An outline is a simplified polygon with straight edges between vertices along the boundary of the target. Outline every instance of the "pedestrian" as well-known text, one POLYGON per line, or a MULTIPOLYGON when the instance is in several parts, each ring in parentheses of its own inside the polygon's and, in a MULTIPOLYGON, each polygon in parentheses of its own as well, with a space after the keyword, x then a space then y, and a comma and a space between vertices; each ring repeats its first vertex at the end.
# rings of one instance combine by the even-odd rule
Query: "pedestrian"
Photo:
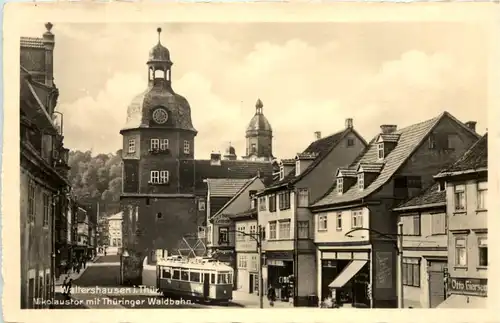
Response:
POLYGON ((72 283, 73 279, 71 277, 66 284, 66 297, 68 297, 68 299, 71 295, 72 283))
POLYGON ((63 295, 66 296, 67 292, 68 294, 67 288, 69 275, 65 277, 62 284, 63 291, 63 295))
POLYGON ((267 293, 267 297, 269 301, 270 306, 273 307, 276 299, 276 292, 274 287, 272 286, 270 286, 267 293))

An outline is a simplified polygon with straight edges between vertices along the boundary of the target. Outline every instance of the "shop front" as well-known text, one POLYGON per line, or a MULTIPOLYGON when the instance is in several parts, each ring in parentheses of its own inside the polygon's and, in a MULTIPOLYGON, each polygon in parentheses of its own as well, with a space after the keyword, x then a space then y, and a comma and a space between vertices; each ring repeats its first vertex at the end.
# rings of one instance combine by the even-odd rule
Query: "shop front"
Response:
POLYGON ((354 307, 363 308, 370 307, 369 287, 370 283, 370 268, 369 253, 365 251, 359 252, 336 251, 330 252, 322 252, 321 267, 321 287, 321 300, 323 301, 328 298, 332 298, 336 305, 340 307, 354 307))
POLYGON ((487 279, 464 278, 447 277, 447 298, 436 308, 457 308, 482 309, 487 308, 487 279))
POLYGON ((265 253, 267 272, 267 289, 271 286, 275 289, 277 299, 284 301, 289 301, 289 299, 293 297, 293 279, 290 278, 294 276, 293 255, 293 251, 283 251, 281 252, 269 251, 265 253))

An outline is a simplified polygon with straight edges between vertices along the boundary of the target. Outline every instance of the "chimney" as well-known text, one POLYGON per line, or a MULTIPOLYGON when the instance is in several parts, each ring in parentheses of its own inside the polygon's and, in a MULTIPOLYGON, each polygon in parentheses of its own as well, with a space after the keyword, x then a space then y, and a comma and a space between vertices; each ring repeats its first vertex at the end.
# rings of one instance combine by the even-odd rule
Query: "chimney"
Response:
POLYGON ((53 53, 55 42, 55 38, 51 30, 53 26, 50 22, 45 23, 46 31, 43 35, 43 41, 45 52, 45 85, 50 86, 48 87, 53 87, 53 53))
POLYGON ((221 154, 218 152, 212 152, 210 156, 210 165, 215 166, 220 166, 221 164, 221 154))
POLYGON ((351 118, 347 118, 345 121, 345 127, 346 129, 353 128, 353 119, 351 118))
POLYGON ((316 131, 315 133, 314 131, 315 140, 317 140, 321 139, 321 133, 320 131, 316 131))
POLYGON ((387 125, 382 125, 380 126, 382 134, 389 134, 395 132, 397 129, 397 125, 389 125, 385 124, 387 125))
POLYGON ((467 121, 465 124, 468 128, 475 132, 476 132, 476 126, 477 122, 475 121, 467 121))

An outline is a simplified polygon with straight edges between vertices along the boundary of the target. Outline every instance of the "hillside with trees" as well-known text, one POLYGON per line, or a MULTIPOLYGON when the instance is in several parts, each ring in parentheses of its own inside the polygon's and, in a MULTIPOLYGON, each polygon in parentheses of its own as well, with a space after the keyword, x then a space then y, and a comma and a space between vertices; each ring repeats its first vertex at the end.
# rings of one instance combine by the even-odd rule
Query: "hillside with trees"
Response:
POLYGON ((81 205, 89 212, 89 216, 95 219, 107 215, 111 215, 119 212, 119 201, 122 185, 121 149, 115 153, 92 155, 92 151, 83 151, 71 151, 69 155, 69 165, 71 168, 69 174, 69 179, 72 185, 73 193, 81 205), (100 216, 97 216, 98 205, 100 216))

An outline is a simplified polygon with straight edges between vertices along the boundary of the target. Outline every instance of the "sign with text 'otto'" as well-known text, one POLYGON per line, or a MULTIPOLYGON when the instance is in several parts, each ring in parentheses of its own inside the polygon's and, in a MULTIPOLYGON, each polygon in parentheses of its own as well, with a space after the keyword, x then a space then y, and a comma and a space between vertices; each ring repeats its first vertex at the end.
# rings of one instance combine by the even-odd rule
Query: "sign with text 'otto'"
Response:
POLYGON ((487 294, 487 279, 460 278, 449 278, 449 285, 448 283, 449 292, 463 294, 486 296, 487 294))

